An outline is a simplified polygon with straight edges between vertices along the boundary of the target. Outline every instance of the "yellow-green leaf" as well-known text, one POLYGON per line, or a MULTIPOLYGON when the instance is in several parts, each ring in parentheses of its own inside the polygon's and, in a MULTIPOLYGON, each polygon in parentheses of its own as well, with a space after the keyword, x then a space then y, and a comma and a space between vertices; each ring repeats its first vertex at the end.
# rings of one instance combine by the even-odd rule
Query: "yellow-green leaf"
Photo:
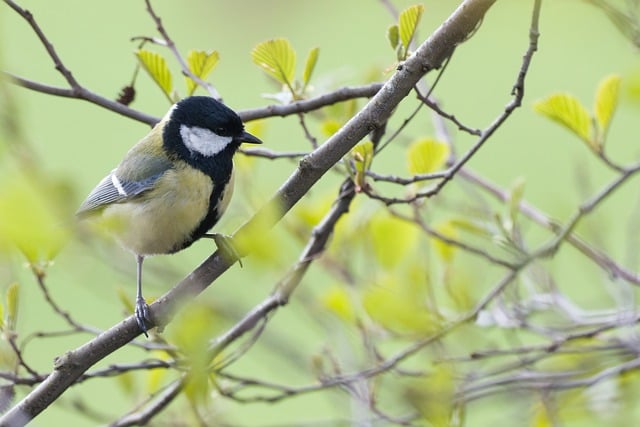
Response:
POLYGON ((41 182, 33 176, 17 172, 3 171, 0 175, 0 224, 0 251, 19 249, 30 262, 53 259, 65 243, 69 235, 69 231, 60 217, 63 213, 65 202, 69 202, 62 197, 64 190, 56 180, 51 178, 49 183, 41 182))
POLYGON ((253 62, 264 70, 267 74, 281 83, 287 85, 292 91, 294 77, 296 58, 296 54, 292 46, 288 40, 283 38, 279 38, 265 41, 259 44, 252 50, 251 55, 253 62))
POLYGON ((379 264, 386 268, 393 268, 401 261, 409 256, 416 246, 418 239, 418 231, 415 225, 411 223, 393 216, 385 211, 374 216, 369 223, 371 237, 373 241, 373 249, 379 264))
POLYGON ((531 427, 551 427, 555 425, 554 418, 556 418, 556 414, 551 413, 546 403, 539 401, 541 402, 534 402, 534 408, 531 421, 530 423, 531 427))
MULTIPOLYGON (((433 236, 432 241, 434 249, 443 261, 448 262, 452 261, 457 249, 457 247, 445 240, 433 236)), ((456 240, 458 237, 458 233, 453 221, 445 221, 438 224, 433 229, 444 238, 448 240, 456 240)))
POLYGON ((595 99, 594 108, 595 117, 597 121, 600 133, 600 138, 605 136, 612 117, 618 102, 618 100, 621 77, 617 75, 612 75, 605 78, 600 84, 597 90, 595 99))
MULTIPOLYGON (((216 50, 209 53, 204 51, 192 50, 187 54, 187 62, 189 70, 197 77, 203 80, 205 80, 210 72, 211 72, 219 60, 219 54, 216 50)), ((188 96, 192 95, 195 91, 198 85, 193 79, 185 76, 188 96)))
POLYGON ((364 141, 355 146, 351 152, 352 158, 353 158, 356 171, 356 175, 355 180, 357 185, 362 188, 365 183, 366 173, 369 169, 374 155, 373 141, 364 141))
POLYGON ((134 305, 133 305, 131 296, 122 288, 117 288, 116 292, 117 294, 118 299, 124 308, 126 314, 131 314, 134 312, 134 305))
POLYGON ((119 387, 122 394, 129 397, 133 396, 136 390, 137 380, 134 373, 130 371, 126 372, 122 372, 115 376, 114 380, 119 387))
POLYGON ((387 37, 392 49, 396 49, 398 45, 399 41, 399 30, 398 25, 393 25, 388 28, 387 33, 387 37))
POLYGON ((593 148, 594 146, 590 133, 590 126, 591 120, 588 112, 578 99, 571 94, 554 94, 543 100, 539 101, 534 104, 534 110, 557 122, 574 133, 593 148))
POLYGON ((329 136, 333 135, 335 133, 341 128, 342 124, 342 123, 334 119, 327 119, 321 123, 321 131, 324 135, 329 136))
POLYGON ((411 174, 420 174, 431 173, 441 169, 445 163, 449 156, 450 150, 448 144, 443 142, 428 138, 424 138, 413 142, 409 147, 407 151, 408 169, 411 174))
POLYGON ((303 84, 305 88, 309 82, 314 69, 316 65, 319 54, 319 48, 315 46, 309 53, 305 65, 303 76, 303 84))
POLYGON ((399 35, 406 52, 408 52, 410 44, 415 34, 417 26, 424 10, 424 5, 414 5, 402 11, 399 17, 399 35))
POLYGON ((456 388, 455 381, 456 376, 452 364, 448 363, 441 363, 436 365, 432 368, 427 376, 411 380, 409 387, 405 390, 404 395, 406 399, 416 410, 429 426, 436 427, 448 427, 456 424, 451 422, 454 417, 454 411, 457 405, 455 403, 455 392, 456 388))
MULTIPOLYGON (((149 369, 147 376, 146 392, 150 395, 157 393, 163 386, 164 379, 167 377, 168 370, 163 368, 158 368, 154 369, 149 369)), ((173 359, 168 352, 163 350, 156 350, 151 352, 151 356, 152 358, 168 362, 169 362, 173 359)))
POLYGON ((346 289, 342 286, 332 286, 322 297, 322 303, 328 310, 336 315, 344 321, 351 323, 355 318, 355 314, 352 301, 346 289))
POLYGON ((333 204, 335 196, 332 192, 320 194, 316 193, 312 196, 310 195, 302 199, 292 210, 292 212, 289 218, 295 219, 298 224, 305 229, 309 230, 320 222, 324 216, 330 209, 333 204))
POLYGON ((252 222, 248 226, 243 228, 241 233, 236 233, 233 243, 239 254, 246 254, 250 253, 252 260, 261 262, 272 267, 281 264, 287 255, 285 250, 281 250, 280 246, 285 239, 281 234, 285 232, 280 228, 273 229, 273 224, 275 224, 282 215, 279 206, 272 204, 268 204, 252 222))
POLYGON ((168 332, 171 342, 176 345, 180 352, 185 358, 185 362, 188 372, 185 387, 185 395, 192 403, 197 404, 203 402, 207 395, 208 388, 209 368, 211 361, 208 355, 209 343, 219 329, 220 323, 217 313, 210 307, 198 301, 193 301, 176 319, 168 332))
POLYGON ((8 288, 6 292, 7 319, 6 323, 7 327, 11 330, 15 329, 16 322, 18 313, 19 299, 19 285, 17 282, 13 282, 8 288))
POLYGON ((421 303, 421 299, 415 297, 414 293, 403 287, 404 279, 393 276, 386 280, 373 286, 363 294, 363 306, 368 316, 381 326, 390 331, 401 334, 432 333, 438 330, 440 326, 439 318, 428 310, 426 306, 421 303))
POLYGON ((141 49, 136 52, 137 58, 142 66, 167 97, 168 99, 172 101, 172 76, 164 57, 157 53, 142 49, 141 49))

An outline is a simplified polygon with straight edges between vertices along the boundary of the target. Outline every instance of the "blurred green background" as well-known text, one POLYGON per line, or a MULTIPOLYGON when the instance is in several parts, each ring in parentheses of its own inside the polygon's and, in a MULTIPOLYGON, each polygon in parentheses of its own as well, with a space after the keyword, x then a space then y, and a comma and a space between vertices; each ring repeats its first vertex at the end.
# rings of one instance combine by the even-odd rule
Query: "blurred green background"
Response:
MULTIPOLYGON (((526 199, 560 220, 566 219, 584 198, 611 176, 597 164, 588 150, 567 132, 532 112, 532 102, 558 91, 570 91, 590 107, 597 84, 607 74, 635 75, 640 69, 637 51, 598 10, 578 0, 554 0, 543 2, 540 44, 528 77, 523 106, 471 161, 470 168, 506 187, 520 177, 526 179, 526 199)), ((250 50, 259 42, 276 37, 287 37, 298 52, 298 70, 311 47, 321 48, 313 83, 316 95, 341 86, 385 80, 384 70, 394 64, 394 55, 386 39, 386 29, 395 21, 381 1, 370 0, 328 1, 290 0, 190 1, 178 2, 165 0, 152 2, 182 53, 192 48, 219 51, 221 60, 209 78, 232 109, 241 110, 270 104, 262 95, 278 90, 251 61, 250 50)), ((10 85, 8 92, 17 107, 15 119, 36 156, 33 163, 54 183, 66 188, 69 224, 74 210, 95 184, 118 163, 128 148, 147 132, 149 127, 82 101, 52 97, 10 85)), ((143 2, 118 0, 108 2, 25 0, 19 4, 31 11, 69 69, 83 86, 111 99, 130 81, 135 64, 133 36, 157 36, 143 2)), ((435 92, 445 109, 470 126, 484 128, 505 106, 527 46, 531 1, 501 0, 493 6, 474 38, 458 48, 435 92)), ((82 323, 106 329, 125 314, 117 293, 120 288, 133 300, 135 265, 133 257, 111 244, 72 237, 47 270, 47 283, 58 302, 82 323)), ((336 336, 317 324, 295 299, 275 316, 261 344, 237 364, 238 371, 285 383, 304 384, 313 380, 308 374, 311 356, 336 336), (288 341, 299 343, 289 362, 269 351, 288 341)), ((219 331, 264 298, 296 257, 303 243, 286 237, 272 261, 246 259, 244 270, 235 267, 202 296, 220 309, 219 331)), ((0 68, 25 78, 57 86, 66 85, 27 23, 4 4, 0 8, 0 68)), ((309 395, 276 405, 260 404, 247 407, 226 401, 218 404, 222 415, 230 414, 230 421, 244 425, 297 425, 297 420, 331 418, 350 411, 337 392, 327 397, 309 395)), ((256 160, 238 181, 233 205, 216 230, 232 233, 264 200, 268 199, 295 167, 295 162, 256 160)), ((23 334, 64 329, 64 324, 44 303, 22 256, 1 252, 0 287, 18 281, 21 286, 19 329, 23 334)), ((96 379, 71 389, 58 405, 47 410, 33 425, 92 425, 69 410, 80 397, 105 414, 125 414, 134 404, 113 380, 96 379)), ((616 194, 606 208, 589 217, 584 226, 595 225, 592 236, 613 256, 634 261, 638 257, 628 249, 637 239, 629 234, 629 217, 638 210, 637 192, 627 189, 616 194)), ((145 263, 147 297, 159 296, 209 254, 212 247, 204 241, 177 255, 152 258, 145 263)), ((614 119, 608 150, 614 159, 638 158, 637 105, 625 99, 614 119)), ((268 119, 261 136, 268 148, 278 151, 309 149, 296 117, 268 119)), ((86 341, 86 334, 65 339, 33 340, 25 354, 39 372, 48 372, 54 357, 86 341)), ((157 116, 163 115, 169 106, 162 94, 142 72, 136 81, 137 97, 132 107, 157 116)), ((458 1, 428 0, 417 41, 422 41, 456 8, 458 1)), ((553 272, 578 286, 600 272, 570 268, 571 257, 560 256, 553 272)), ((332 197, 341 178, 333 174, 322 180, 309 196, 321 201, 332 197)), ((402 150, 389 151, 379 171, 405 171, 402 150)), ((123 349, 101 364, 138 360, 149 356, 136 349, 123 349)), ((304 286, 319 292, 330 278, 313 268, 304 286)), ((601 303, 603 290, 579 291, 581 301, 593 307, 601 303)), ((169 59, 177 88, 182 84, 177 65, 168 52, 155 48, 169 59)), ((466 135, 453 135, 460 153, 473 141, 466 135)), ((412 108, 402 105, 390 126, 398 126, 412 108)), ((416 132, 433 133, 430 120, 414 124, 416 132)), ((477 426, 505 418, 487 411, 477 426)), ((416 1, 393 1, 399 11, 416 1)), ((321 135, 315 122, 313 131, 321 135)))

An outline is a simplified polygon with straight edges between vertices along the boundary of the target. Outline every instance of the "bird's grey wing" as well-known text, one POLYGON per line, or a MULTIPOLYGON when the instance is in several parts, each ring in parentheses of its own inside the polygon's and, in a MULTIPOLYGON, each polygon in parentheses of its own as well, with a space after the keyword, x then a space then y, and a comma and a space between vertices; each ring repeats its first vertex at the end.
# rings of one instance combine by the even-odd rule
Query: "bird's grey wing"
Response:
POLYGON ((99 182, 99 183, 89 194, 76 213, 80 217, 91 213, 113 203, 121 203, 129 200, 148 190, 152 189, 157 181, 172 165, 168 162, 157 163, 155 168, 147 169, 145 174, 142 175, 138 173, 134 179, 118 176, 119 169, 115 169, 99 182))

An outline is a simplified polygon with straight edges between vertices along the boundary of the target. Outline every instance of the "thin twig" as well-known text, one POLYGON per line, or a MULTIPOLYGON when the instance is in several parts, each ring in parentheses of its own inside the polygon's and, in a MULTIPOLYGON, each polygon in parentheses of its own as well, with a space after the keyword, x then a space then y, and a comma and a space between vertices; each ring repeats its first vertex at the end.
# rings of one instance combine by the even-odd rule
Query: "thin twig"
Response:
POLYGON ((163 38, 167 46, 174 56, 180 65, 183 74, 208 91, 210 96, 218 100, 222 99, 218 91, 209 83, 203 80, 199 77, 193 74, 186 62, 178 50, 174 42, 166 30, 159 15, 156 14, 151 4, 151 0, 145 0, 146 7, 149 14, 156 25, 156 28, 163 38))
POLYGON ((458 172, 482 147, 489 139, 502 125, 516 109, 520 107, 525 93, 525 81, 531 62, 533 56, 537 50, 539 34, 539 7, 535 7, 533 12, 529 36, 529 45, 523 57, 522 63, 511 93, 513 98, 505 107, 503 112, 486 128, 482 132, 475 144, 459 159, 449 168, 445 172, 444 176, 431 188, 406 198, 394 198, 381 196, 373 192, 366 193, 371 197, 381 201, 388 205, 403 203, 410 203, 419 199, 432 197, 438 194, 445 186, 458 172))
POLYGON ((167 406, 181 393, 185 385, 185 374, 181 378, 173 381, 160 392, 153 397, 151 403, 147 404, 143 409, 127 414, 109 425, 109 427, 123 427, 145 425, 156 415, 162 411, 167 406))
MULTIPOLYGON (((612 278, 620 278, 635 285, 640 285, 640 275, 636 273, 624 268, 603 252, 594 248, 574 233, 572 233, 566 236, 566 241, 594 262, 609 274, 612 278)), ((522 214, 534 222, 555 233, 559 233, 562 228, 562 224, 523 199, 519 205, 519 209, 522 214)), ((508 192, 501 189, 493 183, 468 169, 463 168, 458 175, 462 178, 473 183, 493 196, 500 201, 505 202, 509 200, 510 196, 508 192)))
POLYGON ((351 202, 355 196, 354 185, 350 179, 342 184, 339 195, 332 208, 318 225, 313 229, 310 240, 301 254, 297 263, 289 272, 276 286, 272 294, 265 300, 259 304, 239 322, 234 325, 228 332, 220 336, 212 345, 210 351, 210 358, 212 359, 230 344, 252 329, 271 312, 281 306, 286 305, 291 295, 300 283, 312 262, 323 252, 337 222, 342 216, 348 212, 351 202))
MULTIPOLYGON (((404 63, 402 69, 397 71, 359 113, 309 155, 302 159, 296 170, 262 209, 235 233, 234 237, 244 237, 256 232, 256 225, 269 228, 292 208, 312 186, 364 137, 374 129, 384 124, 397 106, 407 96, 418 81, 429 71, 440 67, 452 51, 454 46, 463 42, 476 27, 495 0, 466 0, 452 14, 404 63)), ((72 385, 87 369, 139 335, 140 331, 134 317, 130 317, 74 350, 68 352, 56 360, 53 372, 26 396, 0 417, 0 425, 22 426, 45 409, 72 385)), ((157 325, 165 326, 184 303, 203 291, 231 266, 231 262, 217 252, 206 260, 188 276, 150 306, 151 316, 157 325)))
POLYGON ((276 152, 272 150, 264 148, 241 148, 239 151, 245 155, 249 156, 262 158, 271 160, 287 158, 290 159, 298 159, 303 157, 309 154, 308 152, 276 152))
POLYGON ((359 98, 368 98, 372 97, 378 93, 384 84, 381 83, 373 83, 363 86, 343 87, 326 94, 320 95, 314 98, 292 102, 288 104, 282 105, 275 104, 264 107, 248 110, 239 111, 238 113, 242 120, 246 122, 271 117, 284 117, 295 114, 304 113, 317 110, 323 107, 349 100, 359 98))
POLYGON ((79 86, 72 88, 64 88, 52 86, 37 82, 5 72, 2 73, 9 77, 9 80, 12 82, 27 89, 46 94, 68 98, 84 100, 126 117, 152 126, 160 120, 160 118, 153 116, 131 108, 113 100, 106 98, 86 89, 85 87, 79 86))
POLYGON ((44 270, 33 264, 31 264, 31 269, 36 279, 39 288, 42 292, 46 302, 54 311, 56 313, 65 320, 70 327, 77 332, 87 332, 96 335, 103 331, 97 329, 88 327, 77 322, 72 318, 69 312, 61 308, 53 298, 51 295, 45 282, 45 276, 46 274, 44 270))

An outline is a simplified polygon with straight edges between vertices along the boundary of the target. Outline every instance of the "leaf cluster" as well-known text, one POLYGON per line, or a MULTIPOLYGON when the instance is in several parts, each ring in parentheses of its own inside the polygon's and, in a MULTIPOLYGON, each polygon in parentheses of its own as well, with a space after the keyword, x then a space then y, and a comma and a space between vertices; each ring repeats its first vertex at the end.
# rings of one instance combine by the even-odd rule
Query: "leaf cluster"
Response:
MULTIPOLYGON (((145 49, 139 49, 135 54, 140 65, 157 85, 170 103, 174 103, 181 99, 180 94, 174 89, 172 74, 166 60, 161 54, 145 49)), ((206 80, 219 61, 219 54, 216 50, 208 52, 200 50, 189 50, 186 60, 190 74, 184 76, 186 88, 186 96, 192 96, 199 86, 199 82, 193 79, 195 77, 201 81, 206 80)))

